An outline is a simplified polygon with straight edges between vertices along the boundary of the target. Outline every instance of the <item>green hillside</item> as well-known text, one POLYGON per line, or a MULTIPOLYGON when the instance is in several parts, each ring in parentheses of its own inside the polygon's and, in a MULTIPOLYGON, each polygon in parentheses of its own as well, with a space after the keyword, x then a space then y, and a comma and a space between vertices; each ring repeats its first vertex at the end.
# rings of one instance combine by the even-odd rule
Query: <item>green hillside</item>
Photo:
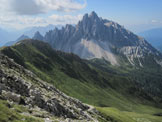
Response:
MULTIPOLYGON (((52 84, 65 93, 80 100, 85 103, 100 107, 98 108, 104 116, 111 115, 109 112, 111 108, 108 107, 112 107, 115 109, 112 109, 117 115, 120 110, 122 115, 126 115, 122 111, 131 112, 130 116, 135 114, 136 112, 137 116, 141 113, 145 113, 153 116, 153 114, 162 113, 162 110, 160 109, 157 111, 156 107, 161 108, 162 104, 159 104, 160 99, 160 95, 154 96, 150 92, 146 92, 150 89, 143 87, 146 82, 146 74, 152 71, 142 70, 147 72, 143 75, 141 75, 141 71, 134 69, 131 67, 113 67, 107 62, 103 60, 97 60, 97 59, 90 61, 80 59, 79 57, 73 54, 69 54, 58 51, 53 50, 49 45, 43 42, 36 40, 24 40, 11 47, 6 47, 0 50, 2 53, 13 59, 17 63, 32 71, 39 76, 42 80, 47 81, 52 84), (143 85, 135 81, 143 81, 144 79, 143 85), (141 76, 138 80, 137 76, 141 76), (149 106, 153 106, 151 110, 149 106), (132 74, 134 70, 135 74, 132 74)), ((159 80, 155 82, 159 82, 161 75, 154 73, 159 76, 155 78, 159 80)), ((124 120, 128 118, 123 118, 122 122, 128 122, 124 120)), ((153 77, 149 75, 148 79, 153 77)), ((111 118, 116 118, 114 113, 114 116, 111 118)))
POLYGON ((156 109, 152 107, 146 106, 141 106, 141 110, 143 111, 136 112, 126 111, 122 111, 118 109, 110 107, 104 108, 106 107, 98 108, 96 109, 99 110, 102 114, 103 118, 104 118, 106 119, 102 119, 99 121, 104 122, 110 121, 113 122, 162 122, 162 118, 161 116, 157 116, 153 114, 156 112, 161 112, 161 109, 156 109))
POLYGON ((23 122, 21 121, 26 122, 43 122, 43 120, 38 118, 33 117, 26 115, 20 114, 23 112, 29 111, 24 107, 19 105, 13 104, 12 105, 8 102, 1 100, 0 101, 0 122, 12 122, 10 121, 15 122, 23 122))

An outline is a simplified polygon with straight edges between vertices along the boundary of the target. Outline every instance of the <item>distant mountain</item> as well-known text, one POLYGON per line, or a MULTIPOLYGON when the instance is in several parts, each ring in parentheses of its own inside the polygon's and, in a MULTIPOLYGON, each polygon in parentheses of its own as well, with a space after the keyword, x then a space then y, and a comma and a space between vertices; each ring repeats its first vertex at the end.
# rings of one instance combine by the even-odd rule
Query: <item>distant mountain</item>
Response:
POLYGON ((55 27, 60 28, 63 26, 59 25, 55 25, 49 24, 51 25, 44 26, 40 26, 36 27, 38 26, 29 28, 24 32, 24 35, 26 35, 30 37, 31 39, 33 37, 36 32, 38 32, 42 35, 44 36, 46 32, 51 31, 49 30, 54 30, 55 27))
POLYGON ((60 28, 63 26, 59 25, 51 25, 51 24, 47 26, 41 26, 37 27, 37 26, 35 27, 25 28, 21 30, 9 31, 10 32, 0 29, 0 46, 9 46, 15 43, 21 39, 28 39, 25 37, 20 38, 20 36, 25 35, 29 38, 32 38, 36 32, 38 32, 42 35, 43 35, 50 30, 52 30, 56 27, 60 28), (19 37, 20 39, 18 39, 19 37))
POLYGON ((6 35, 7 37, 8 32, 0 28, 0 45, 2 45, 2 40, 6 40, 6 35))
POLYGON ((76 26, 68 25, 67 25, 61 29, 56 28, 46 33, 44 37, 44 41, 47 42, 54 48, 65 52, 77 54, 79 56, 84 59, 103 58, 110 62, 113 65, 123 65, 123 63, 127 64, 127 63, 132 65, 133 66, 138 66, 142 67, 153 66, 148 64, 158 65, 162 65, 162 55, 145 40, 145 39, 138 36, 129 31, 122 26, 112 21, 107 20, 99 17, 98 16, 95 12, 90 13, 92 14, 85 14, 83 18, 76 26))
POLYGON ((41 32, 38 31, 34 34, 33 39, 42 40, 45 38, 39 33, 41 32))
POLYGON ((11 39, 10 38, 9 32, 8 32, 5 30, 0 28, 0 46, 4 46, 2 45, 4 44, 11 39))
POLYGON ((6 43, 4 46, 9 46, 13 45, 19 41, 26 39, 30 39, 28 36, 24 35, 20 36, 16 41, 11 41, 6 43))
POLYGON ((157 28, 149 30, 142 32, 138 34, 143 37, 151 44, 156 48, 161 51, 162 51, 162 28, 157 28))
POLYGON ((8 42, 16 40, 20 35, 22 35, 23 32, 19 30, 16 30, 12 31, 14 30, 10 31, 4 29, 0 29, 0 47, 4 45, 8 42))

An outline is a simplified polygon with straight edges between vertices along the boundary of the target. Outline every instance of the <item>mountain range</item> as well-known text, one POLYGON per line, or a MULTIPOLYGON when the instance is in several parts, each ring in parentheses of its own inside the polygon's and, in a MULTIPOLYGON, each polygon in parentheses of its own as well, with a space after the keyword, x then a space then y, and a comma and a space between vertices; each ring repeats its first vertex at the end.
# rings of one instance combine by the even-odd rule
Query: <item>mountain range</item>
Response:
MULTIPOLYGON (((100 18, 95 12, 90 13, 92 14, 85 14, 82 20, 78 22, 77 26, 67 25, 61 29, 56 28, 46 33, 43 39, 44 41, 48 43, 55 49, 70 53, 73 53, 79 56, 84 59, 103 58, 110 62, 113 65, 122 65, 125 61, 122 60, 127 60, 126 62, 132 65, 137 66, 144 67, 146 63, 147 64, 153 63, 159 65, 157 64, 161 65, 162 61, 162 55, 145 40, 145 39, 138 36, 129 31, 115 22, 100 18), (146 58, 144 57, 150 58, 151 60, 145 60, 146 58), (154 58, 152 59, 152 55, 154 58), (122 55, 123 57, 120 56, 122 55)), ((39 37, 38 40, 40 39, 39 37)))
POLYGON ((19 33, 15 32, 9 32, 5 30, 0 28, 0 47, 4 45, 6 43, 12 40, 16 40, 19 35, 19 33))
POLYGON ((50 24, 46 26, 37 26, 24 29, 26 30, 23 34, 31 38, 33 37, 35 33, 39 31, 40 34, 44 36, 46 33, 47 32, 50 30, 53 30, 55 27, 60 28, 63 26, 61 25, 54 25, 50 24))
POLYGON ((51 25, 43 26, 38 26, 38 27, 36 26, 28 28, 26 28, 18 30, 13 30, 7 31, 9 30, 0 29, 0 47, 3 46, 9 46, 16 43, 18 41, 20 41, 20 39, 24 39, 31 38, 35 35, 33 34, 39 31, 41 35, 42 34, 43 35, 50 30, 54 29, 56 27, 60 28, 63 26, 59 25, 55 25, 49 24, 51 25), (25 36, 26 38, 23 37, 25 36))
POLYGON ((13 41, 11 41, 7 42, 4 46, 9 46, 13 45, 19 41, 27 39, 31 39, 27 36, 25 35, 20 36, 17 40, 13 41))
POLYGON ((134 34, 115 22, 100 18, 94 11, 90 14, 85 14, 82 20, 76 25, 66 25, 65 27, 52 29, 44 35, 39 32, 35 33, 32 39, 24 39, 11 46, 0 48, 0 108, 3 112, 0 111, 0 121, 20 120, 31 121, 60 121, 65 122, 69 121, 76 122, 139 122, 161 122, 162 118, 162 54, 148 43, 146 40, 134 34), (11 117, 7 116, 10 112, 11 117))

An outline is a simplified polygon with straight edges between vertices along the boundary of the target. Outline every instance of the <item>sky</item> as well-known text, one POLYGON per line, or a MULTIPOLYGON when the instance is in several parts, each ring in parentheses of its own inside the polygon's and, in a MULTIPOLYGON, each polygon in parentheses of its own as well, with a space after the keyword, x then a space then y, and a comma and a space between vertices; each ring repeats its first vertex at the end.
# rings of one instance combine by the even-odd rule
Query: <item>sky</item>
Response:
POLYGON ((72 24, 76 24, 79 20, 81 20, 84 14, 86 13, 90 13, 94 11, 101 17, 110 20, 114 21, 122 25, 126 28, 136 33, 141 32, 148 29, 162 27, 162 0, 0 0, 0 28, 11 29, 22 29, 27 27, 38 26, 45 26, 49 24, 58 25, 72 24))

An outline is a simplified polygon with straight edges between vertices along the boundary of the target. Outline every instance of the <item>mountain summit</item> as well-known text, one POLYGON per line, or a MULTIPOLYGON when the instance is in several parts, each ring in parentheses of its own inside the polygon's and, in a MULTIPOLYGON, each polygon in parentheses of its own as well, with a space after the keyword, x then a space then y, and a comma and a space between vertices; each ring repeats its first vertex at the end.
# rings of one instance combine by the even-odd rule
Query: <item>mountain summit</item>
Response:
POLYGON ((33 39, 42 40, 43 40, 43 36, 41 35, 39 31, 38 31, 34 34, 33 39))
POLYGON ((82 20, 78 22, 77 26, 67 25, 61 29, 59 29, 55 28, 55 29, 48 32, 46 34, 43 40, 48 43, 54 48, 65 52, 77 54, 79 56, 84 59, 103 58, 110 62, 113 65, 121 65, 126 62, 130 64, 130 65, 143 67, 145 65, 152 64, 161 65, 162 63, 162 57, 160 53, 155 49, 144 39, 134 34, 126 29, 122 26, 117 23, 98 17, 98 15, 94 12, 93 11, 90 15, 86 14, 84 15, 82 20))

